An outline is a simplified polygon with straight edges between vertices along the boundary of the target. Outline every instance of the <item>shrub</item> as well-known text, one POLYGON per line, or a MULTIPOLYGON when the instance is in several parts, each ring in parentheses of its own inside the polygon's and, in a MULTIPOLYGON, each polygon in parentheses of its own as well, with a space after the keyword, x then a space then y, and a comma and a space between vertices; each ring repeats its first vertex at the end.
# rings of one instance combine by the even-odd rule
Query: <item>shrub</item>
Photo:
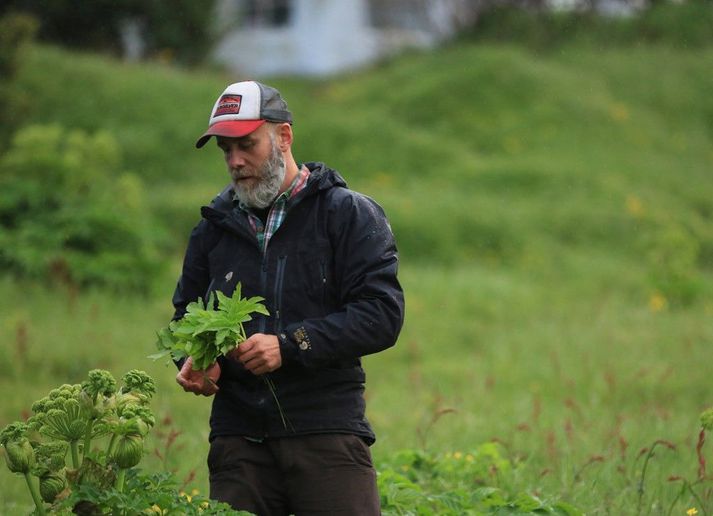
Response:
POLYGON ((700 251, 700 244, 696 237, 688 230, 681 226, 671 225, 661 229, 650 239, 649 248, 650 275, 654 288, 675 305, 687 305, 694 301, 700 292, 701 287, 700 274, 698 267, 698 258, 700 251))
POLYGON ((556 47, 574 40, 585 40, 601 45, 631 44, 641 42, 656 42, 679 46, 700 47, 713 45, 713 6, 707 0, 690 0, 679 2, 660 1, 652 3, 651 7, 629 17, 603 16, 591 11, 528 10, 510 6, 496 6, 485 11, 479 18, 476 26, 470 29, 467 34, 481 40, 514 41, 540 49, 556 47))
POLYGON ((120 152, 114 139, 108 132, 98 132, 92 135, 79 131, 68 131, 57 125, 49 126, 30 126, 18 132, 10 148, 0 161, 0 264, 18 273, 42 279, 51 279, 75 286, 103 284, 113 287, 146 290, 158 264, 155 240, 158 233, 147 214, 141 182, 137 176, 120 172, 120 152))
POLYGON ((121 25, 130 20, 136 21, 142 29, 142 35, 145 39, 146 49, 149 54, 168 54, 183 62, 196 62, 203 57, 211 42, 211 28, 209 24, 213 16, 213 1, 196 2, 189 0, 175 0, 169 3, 158 0, 120 0, 95 0, 91 2, 76 0, 57 0, 50 2, 42 0, 10 0, 5 7, 28 13, 36 17, 40 21, 39 35, 42 39, 75 48, 86 48, 118 52, 121 47, 121 25))
POLYGON ((0 121, 0 152, 2 151, 23 118, 29 104, 28 95, 19 88, 14 80, 18 69, 23 59, 27 44, 33 38, 37 24, 33 18, 23 15, 13 14, 0 17, 0 121))
POLYGON ((377 478, 381 500, 381 508, 384 515, 419 514, 458 515, 463 514, 555 514, 563 516, 581 516, 582 512, 564 501, 543 499, 536 495, 514 490, 503 479, 510 477, 513 471, 522 466, 508 459, 502 446, 493 442, 480 444, 473 451, 436 454, 421 450, 404 450, 395 454, 379 467, 377 478))

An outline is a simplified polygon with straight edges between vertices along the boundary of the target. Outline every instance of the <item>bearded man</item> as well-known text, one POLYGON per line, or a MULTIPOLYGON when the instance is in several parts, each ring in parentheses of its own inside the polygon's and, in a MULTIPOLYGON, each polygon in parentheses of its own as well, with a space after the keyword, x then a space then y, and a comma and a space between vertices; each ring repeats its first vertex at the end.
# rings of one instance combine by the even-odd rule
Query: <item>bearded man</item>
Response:
POLYGON ((322 163, 297 164, 292 154, 293 133, 291 112, 277 90, 252 80, 229 85, 214 104, 207 130, 195 144, 200 148, 214 136, 233 180, 210 205, 202 208, 202 219, 191 233, 181 275, 173 299, 176 320, 184 315, 187 304, 218 290, 230 296, 240 281, 244 297, 263 296, 270 316, 258 316, 244 326, 248 337, 229 357, 222 357, 205 371, 193 371, 191 358, 182 363, 176 380, 188 392, 213 397, 208 463, 211 498, 260 515, 317 514, 365 516, 380 513, 376 479, 369 448, 376 438, 365 416, 363 356, 394 346, 403 322, 404 299, 397 277, 398 256, 392 232, 381 207, 368 197, 348 189, 342 176, 322 163))

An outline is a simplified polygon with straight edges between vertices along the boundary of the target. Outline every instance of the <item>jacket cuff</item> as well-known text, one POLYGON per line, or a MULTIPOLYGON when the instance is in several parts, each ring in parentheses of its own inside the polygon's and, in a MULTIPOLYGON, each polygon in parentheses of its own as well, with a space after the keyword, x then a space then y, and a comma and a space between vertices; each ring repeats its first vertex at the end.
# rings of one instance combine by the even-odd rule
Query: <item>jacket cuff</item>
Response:
POLYGON ((278 335, 281 357, 283 362, 292 362, 298 359, 298 353, 297 344, 288 337, 286 333, 282 332, 278 335))

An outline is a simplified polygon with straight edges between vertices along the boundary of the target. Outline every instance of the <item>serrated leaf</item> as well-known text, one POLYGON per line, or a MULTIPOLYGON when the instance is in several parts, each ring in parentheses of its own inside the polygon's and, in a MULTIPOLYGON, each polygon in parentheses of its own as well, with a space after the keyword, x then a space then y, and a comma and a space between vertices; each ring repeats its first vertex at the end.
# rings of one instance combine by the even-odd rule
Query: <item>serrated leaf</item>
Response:
POLYGON ((252 313, 270 315, 267 309, 262 303, 264 298, 257 296, 247 299, 241 299, 241 286, 238 282, 232 297, 227 296, 219 291, 211 292, 205 305, 201 299, 188 304, 183 318, 170 323, 168 327, 159 331, 157 346, 162 353, 155 356, 165 356, 168 350, 174 360, 188 356, 193 357, 194 369, 204 369, 216 361, 218 357, 227 353, 246 338, 243 323, 252 320, 252 313))

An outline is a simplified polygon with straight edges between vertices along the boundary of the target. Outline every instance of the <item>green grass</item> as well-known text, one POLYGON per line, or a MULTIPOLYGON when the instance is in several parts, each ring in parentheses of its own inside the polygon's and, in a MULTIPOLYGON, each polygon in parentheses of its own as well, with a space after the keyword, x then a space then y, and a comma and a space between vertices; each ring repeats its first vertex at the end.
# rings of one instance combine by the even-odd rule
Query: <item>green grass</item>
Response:
MULTIPOLYGON (((636 514, 644 457, 639 452, 661 438, 676 445, 676 451, 660 448, 648 464, 641 514, 665 514, 681 486, 669 476, 696 479, 698 414, 712 403, 707 364, 712 362, 713 259, 713 77, 709 69, 713 51, 647 46, 604 50, 573 44, 546 54, 512 46, 462 43, 431 53, 414 53, 361 72, 325 81, 275 79, 295 114, 296 158, 323 160, 342 171, 350 185, 376 198, 389 213, 402 253, 401 277, 406 290, 407 320, 397 347, 366 359, 369 415, 379 438, 372 452, 379 461, 404 448, 467 452, 486 440, 498 438, 521 467, 507 482, 522 490, 563 498, 591 514, 636 514)), ((22 71, 20 80, 36 101, 30 123, 58 122, 69 128, 112 131, 124 152, 124 167, 144 177, 152 204, 174 236, 175 249, 153 294, 141 299, 94 290, 77 296, 27 280, 0 281, 0 389, 4 394, 0 425, 16 419, 53 385, 81 380, 89 369, 103 366, 119 376, 131 368, 143 368, 160 381, 154 410, 181 433, 168 465, 205 493, 208 401, 184 394, 174 383, 175 370, 144 358, 153 351, 154 332, 171 316, 170 298, 188 228, 197 220, 198 210, 227 180, 216 151, 193 149, 215 97, 232 78, 212 72, 184 72, 155 65, 129 65, 37 46, 22 71)), ((17 478, 0 471, 0 513, 15 514, 28 506, 17 478)), ((687 493, 675 505, 673 515, 699 504, 687 493)), ((161 444, 155 436, 148 451, 161 444)), ((162 467, 155 456, 147 464, 162 467)))

